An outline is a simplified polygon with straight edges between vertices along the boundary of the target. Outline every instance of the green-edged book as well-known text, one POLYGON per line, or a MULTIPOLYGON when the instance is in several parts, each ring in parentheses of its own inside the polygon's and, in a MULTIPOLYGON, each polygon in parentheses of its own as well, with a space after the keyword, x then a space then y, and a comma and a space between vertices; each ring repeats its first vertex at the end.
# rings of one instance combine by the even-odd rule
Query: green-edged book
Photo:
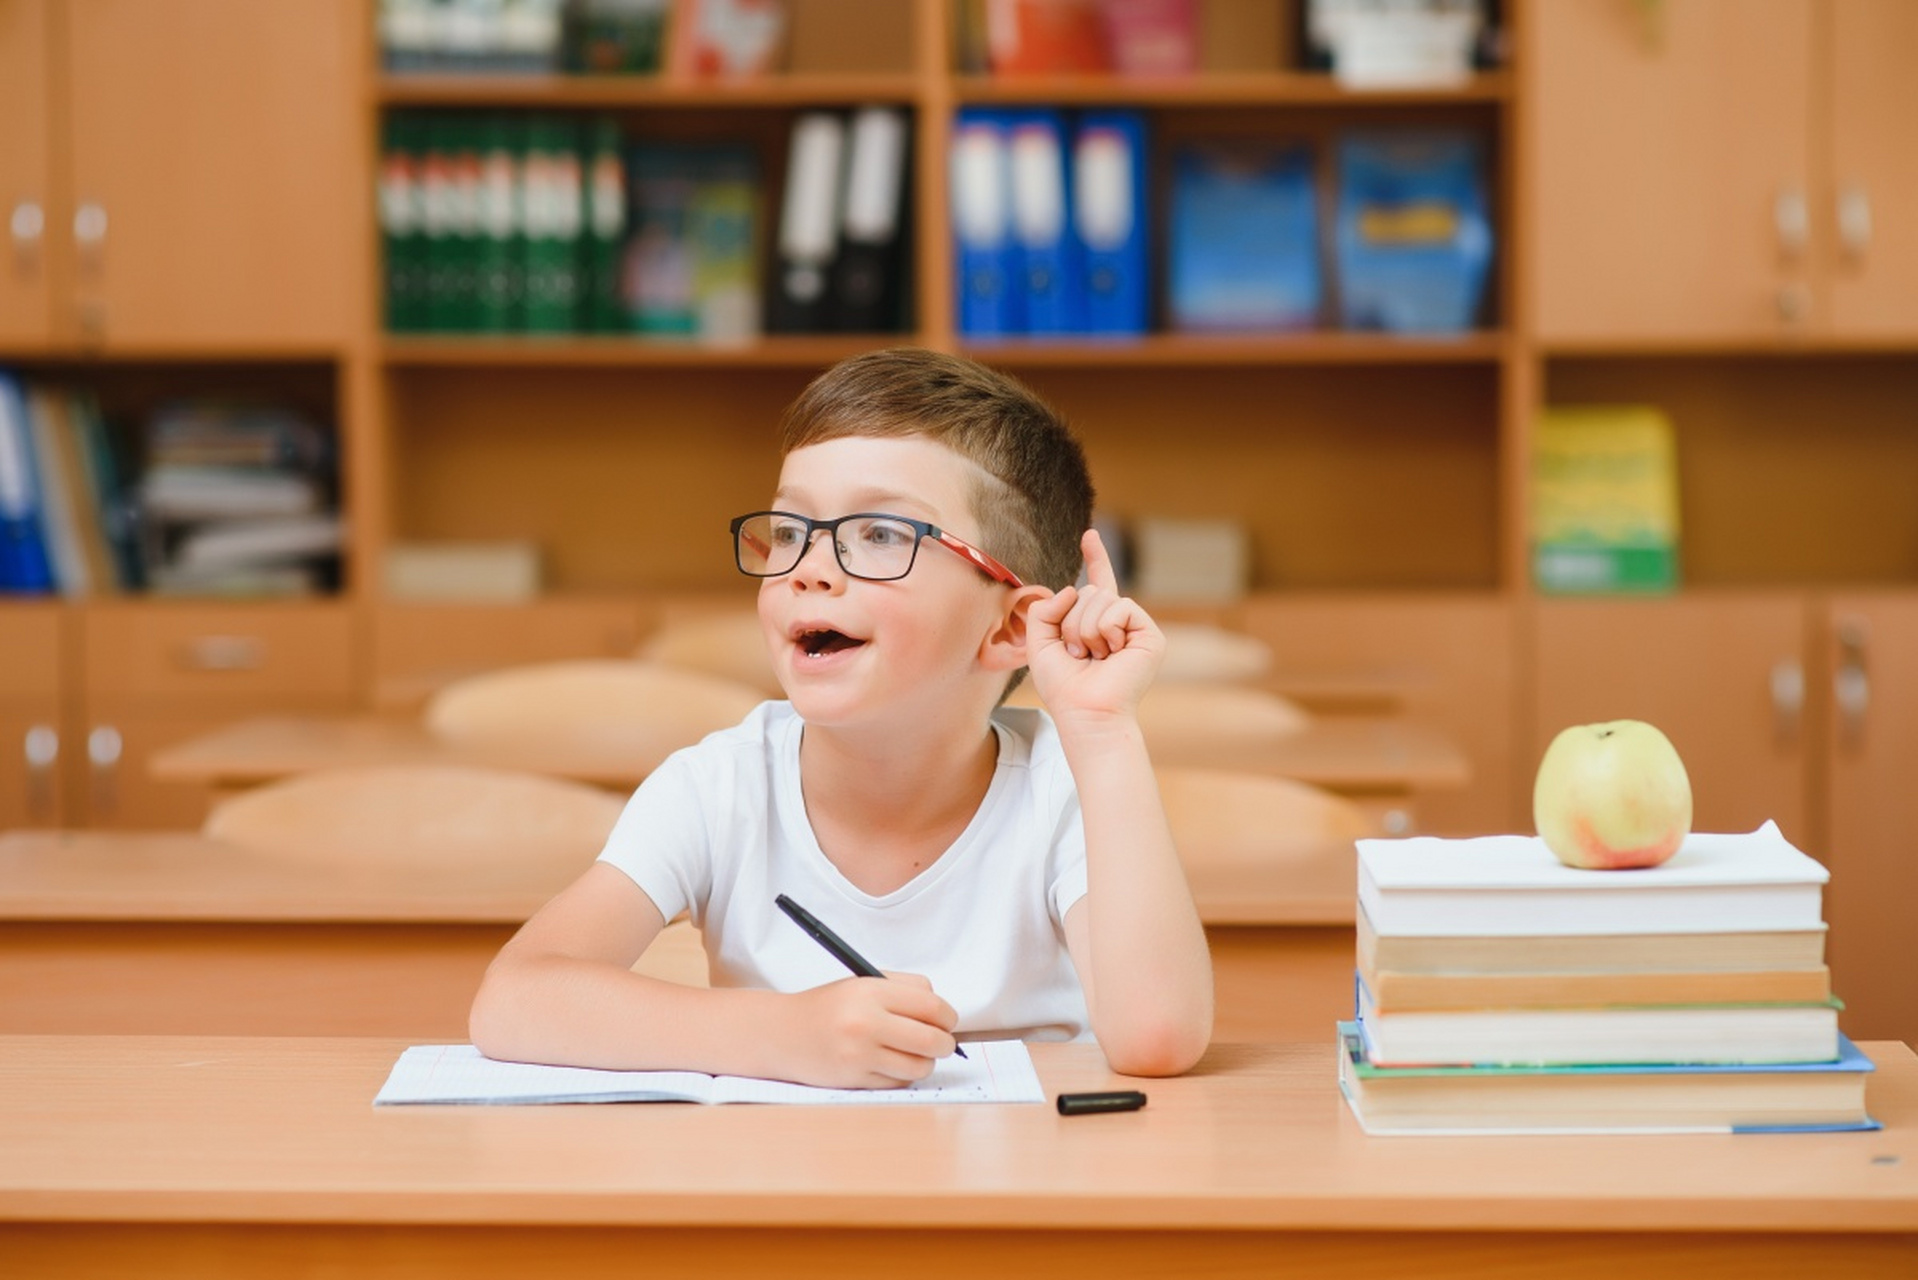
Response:
POLYGON ((1881 1127, 1866 1112, 1866 1078, 1875 1066, 1849 1039, 1840 1036, 1834 1059, 1816 1063, 1760 1066, 1682 1065, 1511 1067, 1461 1066, 1385 1067, 1371 1062, 1358 1023, 1339 1023, 1338 1086, 1361 1126, 1371 1135, 1594 1133, 1715 1133, 1871 1130, 1881 1127))
POLYGON ((600 117, 591 124, 586 158, 584 259, 582 328, 596 332, 616 332, 626 329, 626 317, 621 295, 621 267, 627 229, 626 175, 621 131, 616 118, 600 117))
POLYGON ((528 124, 523 176, 524 226, 524 328, 529 332, 552 333, 572 332, 580 328, 581 272, 584 197, 577 126, 567 117, 545 115, 533 118, 528 124))
POLYGON ((1672 426, 1662 410, 1647 406, 1554 406, 1543 411, 1534 438, 1534 576, 1540 591, 1560 593, 1642 593, 1671 591, 1678 583, 1679 508, 1676 451, 1672 426))
POLYGON ((517 329, 521 318, 522 218, 519 184, 520 154, 515 144, 516 120, 506 115, 491 115, 475 124, 478 159, 478 179, 476 195, 473 327, 479 332, 500 333, 517 329))
POLYGON ((395 111, 386 116, 382 125, 382 149, 378 187, 379 215, 384 257, 384 298, 387 329, 394 333, 418 332, 428 327, 427 288, 427 244, 424 209, 424 172, 428 137, 424 119, 415 112, 395 111))

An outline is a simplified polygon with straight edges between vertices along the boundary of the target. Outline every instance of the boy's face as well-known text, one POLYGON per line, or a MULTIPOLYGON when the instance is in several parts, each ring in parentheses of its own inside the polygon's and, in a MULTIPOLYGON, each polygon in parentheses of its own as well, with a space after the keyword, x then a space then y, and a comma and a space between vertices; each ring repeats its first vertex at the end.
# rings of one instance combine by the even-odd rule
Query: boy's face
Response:
MULTIPOLYGON (((983 675, 978 659, 983 641, 1003 620, 1012 592, 930 537, 921 541, 911 571, 901 579, 877 582, 850 577, 838 563, 828 536, 819 531, 792 573, 762 580, 757 608, 779 681, 808 724, 847 725, 899 718, 929 726, 964 704, 983 677, 994 691, 1005 673, 983 675)), ((823 521, 858 512, 877 512, 926 521, 976 544, 980 533, 970 502, 974 465, 942 444, 923 438, 844 437, 795 450, 785 458, 772 508, 823 521)))

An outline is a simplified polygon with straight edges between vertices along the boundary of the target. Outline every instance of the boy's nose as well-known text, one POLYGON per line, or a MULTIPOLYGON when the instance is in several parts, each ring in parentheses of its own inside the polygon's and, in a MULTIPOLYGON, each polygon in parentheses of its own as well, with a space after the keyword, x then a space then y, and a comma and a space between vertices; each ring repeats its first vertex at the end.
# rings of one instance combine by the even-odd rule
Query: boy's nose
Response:
POLYGON ((844 576, 832 546, 832 534, 822 530, 814 534, 789 575, 795 584, 801 586, 828 586, 844 576))

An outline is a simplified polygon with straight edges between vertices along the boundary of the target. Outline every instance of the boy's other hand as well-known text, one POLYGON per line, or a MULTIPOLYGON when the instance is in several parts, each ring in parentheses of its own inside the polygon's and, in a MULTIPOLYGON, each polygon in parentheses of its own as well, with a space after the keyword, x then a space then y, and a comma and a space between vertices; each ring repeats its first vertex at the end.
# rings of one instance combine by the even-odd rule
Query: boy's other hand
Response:
POLYGON ((802 1083, 839 1088, 897 1088, 929 1076, 938 1060, 952 1054, 957 1043, 951 1033, 957 1022, 957 1012, 933 991, 930 980, 918 974, 888 973, 882 978, 858 977, 841 980, 795 994, 790 1007, 794 1017, 780 1030, 794 1050, 790 1078, 802 1083))
POLYGON ((1038 695, 1055 720, 1134 715, 1163 659, 1166 638, 1142 606, 1120 593, 1111 561, 1098 532, 1089 529, 1082 538, 1087 580, 1083 587, 1069 587, 1029 606, 1027 618, 1027 661, 1038 695))

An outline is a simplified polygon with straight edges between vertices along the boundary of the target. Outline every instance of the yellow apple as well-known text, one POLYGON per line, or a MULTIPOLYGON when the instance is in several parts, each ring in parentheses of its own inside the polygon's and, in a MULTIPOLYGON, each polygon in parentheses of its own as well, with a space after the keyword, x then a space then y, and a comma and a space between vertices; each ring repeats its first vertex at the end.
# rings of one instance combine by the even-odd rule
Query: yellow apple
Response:
POLYGON ((1561 862, 1577 868, 1620 869, 1656 866, 1671 857, 1690 830, 1693 808, 1689 778, 1678 753, 1666 735, 1651 724, 1633 719, 1568 727, 1550 743, 1540 763, 1534 788, 1534 821, 1545 844, 1561 862))

